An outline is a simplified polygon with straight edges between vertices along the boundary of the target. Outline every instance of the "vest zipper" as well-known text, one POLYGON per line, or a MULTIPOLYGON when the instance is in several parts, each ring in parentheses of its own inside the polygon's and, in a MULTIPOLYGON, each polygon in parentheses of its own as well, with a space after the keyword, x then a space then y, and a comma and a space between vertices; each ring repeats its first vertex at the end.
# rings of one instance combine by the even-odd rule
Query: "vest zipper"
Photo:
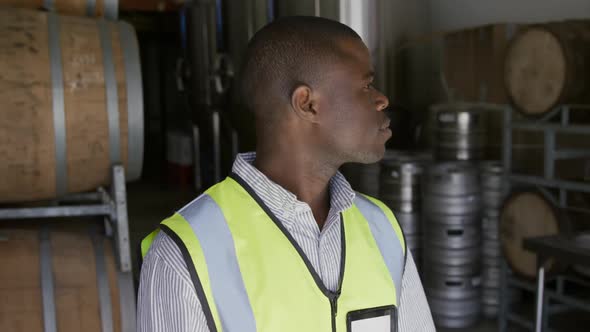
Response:
POLYGON ((346 252, 344 223, 344 219, 342 213, 340 213, 341 227, 341 261, 339 277, 338 286, 338 290, 335 292, 329 292, 326 294, 330 300, 332 317, 331 316, 332 328, 332 332, 336 332, 336 321, 338 309, 338 300, 341 293, 345 267, 345 262, 346 252))
POLYGON ((303 261, 314 280, 317 286, 328 299, 330 301, 331 311, 332 332, 336 332, 337 302, 341 292, 345 266, 346 248, 344 222, 342 211, 340 214, 341 226, 341 262, 339 283, 338 287, 338 291, 334 292, 327 289, 301 248, 282 224, 247 183, 236 174, 232 172, 229 177, 236 181, 240 186, 246 190, 249 194, 259 205, 266 213, 294 247, 303 261))
POLYGON ((338 308, 338 299, 340 295, 340 291, 336 292, 330 292, 328 295, 330 301, 331 311, 331 318, 332 332, 336 332, 336 319, 338 308))

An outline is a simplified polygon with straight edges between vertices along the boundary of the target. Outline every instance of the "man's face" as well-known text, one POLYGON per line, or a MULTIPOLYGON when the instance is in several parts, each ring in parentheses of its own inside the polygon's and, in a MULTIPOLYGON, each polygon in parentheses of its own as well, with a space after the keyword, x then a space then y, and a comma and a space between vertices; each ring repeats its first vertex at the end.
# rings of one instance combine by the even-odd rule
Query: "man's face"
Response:
POLYGON ((320 147, 333 158, 342 163, 350 162, 369 163, 377 162, 383 157, 385 150, 385 143, 392 135, 389 125, 389 120, 383 111, 387 107, 389 102, 387 98, 373 86, 374 74, 369 52, 362 41, 353 38, 341 41, 341 46, 346 56, 326 66, 325 77, 317 90, 319 97, 318 105, 320 117, 320 147))

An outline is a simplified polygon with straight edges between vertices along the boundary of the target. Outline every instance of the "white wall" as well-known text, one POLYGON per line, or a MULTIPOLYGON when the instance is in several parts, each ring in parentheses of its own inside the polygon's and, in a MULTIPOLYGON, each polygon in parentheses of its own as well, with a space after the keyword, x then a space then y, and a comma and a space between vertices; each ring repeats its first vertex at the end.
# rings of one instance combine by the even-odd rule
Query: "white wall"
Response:
POLYGON ((590 0, 429 0, 433 31, 445 31, 454 30, 493 23, 531 23, 567 19, 590 18, 590 0))

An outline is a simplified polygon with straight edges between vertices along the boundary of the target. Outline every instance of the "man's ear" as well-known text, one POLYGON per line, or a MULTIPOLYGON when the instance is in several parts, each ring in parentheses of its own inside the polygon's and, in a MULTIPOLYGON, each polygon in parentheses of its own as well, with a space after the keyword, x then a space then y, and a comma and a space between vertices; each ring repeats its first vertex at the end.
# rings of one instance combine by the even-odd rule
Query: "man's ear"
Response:
POLYGON ((315 97, 311 88, 305 84, 301 84, 294 89, 291 95, 291 104, 292 108, 297 115, 301 118, 305 120, 313 122, 317 122, 317 101, 315 97))

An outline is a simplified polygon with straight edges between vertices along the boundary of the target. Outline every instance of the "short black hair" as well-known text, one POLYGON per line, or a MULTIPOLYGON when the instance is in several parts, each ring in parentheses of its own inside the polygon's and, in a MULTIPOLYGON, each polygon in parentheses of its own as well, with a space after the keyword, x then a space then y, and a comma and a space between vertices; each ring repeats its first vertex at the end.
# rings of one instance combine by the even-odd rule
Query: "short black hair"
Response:
POLYGON ((288 101, 295 88, 302 84, 306 84, 311 86, 321 78, 321 67, 344 53, 337 43, 343 39, 348 38, 361 38, 354 30, 342 23, 325 18, 309 16, 291 16, 277 19, 256 32, 248 44, 245 56, 242 65, 240 86, 244 103, 257 116, 263 116, 267 120, 274 118, 272 114, 278 113, 270 111, 277 101, 288 101))

